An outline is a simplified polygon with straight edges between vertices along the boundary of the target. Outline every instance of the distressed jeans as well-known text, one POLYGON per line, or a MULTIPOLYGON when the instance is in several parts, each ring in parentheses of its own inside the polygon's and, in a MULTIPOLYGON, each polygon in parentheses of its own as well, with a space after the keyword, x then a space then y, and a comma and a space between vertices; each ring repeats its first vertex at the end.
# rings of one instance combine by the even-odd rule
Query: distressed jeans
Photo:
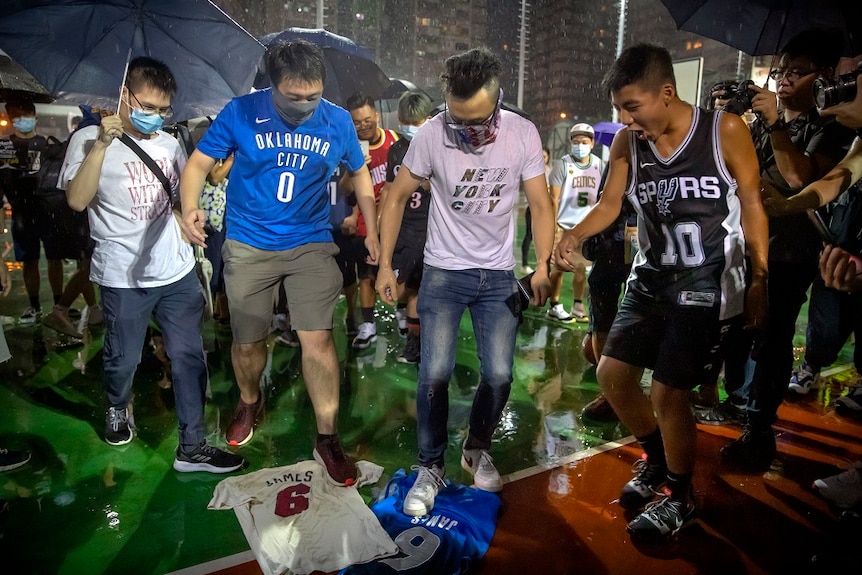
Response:
POLYGON ((445 270, 425 265, 418 300, 418 309, 422 327, 421 356, 417 394, 419 461, 424 466, 438 465, 443 468, 448 436, 448 385, 454 369, 460 322, 465 311, 470 310, 480 367, 480 381, 473 400, 469 421, 468 449, 488 449, 510 394, 515 341, 521 303, 512 271, 475 269, 461 270, 445 270))

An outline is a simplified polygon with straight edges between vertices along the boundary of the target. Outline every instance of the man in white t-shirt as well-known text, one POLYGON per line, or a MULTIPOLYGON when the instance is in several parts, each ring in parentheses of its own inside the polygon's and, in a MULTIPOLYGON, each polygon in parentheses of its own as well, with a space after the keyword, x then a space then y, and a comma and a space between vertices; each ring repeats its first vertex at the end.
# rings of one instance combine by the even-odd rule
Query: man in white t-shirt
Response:
POLYGON ((88 210, 92 238, 96 244, 91 263, 90 280, 100 285, 106 329, 104 340, 104 372, 107 406, 105 440, 109 445, 123 445, 133 440, 134 430, 129 408, 135 371, 140 360, 151 315, 162 330, 172 369, 172 380, 179 423, 179 444, 173 466, 178 472, 203 471, 225 473, 241 468, 243 457, 214 448, 206 443, 204 409, 207 372, 201 334, 204 294, 194 268, 195 262, 191 246, 184 241, 172 211, 171 195, 179 192, 179 176, 186 159, 175 138, 160 130, 164 119, 172 115, 171 100, 176 90, 176 82, 166 64, 143 56, 130 61, 118 115, 103 117, 101 125, 82 128, 71 137, 59 182, 66 189, 68 204, 76 211, 88 210), (170 183, 170 193, 140 157, 121 139, 124 134, 156 163, 170 183))
MULTIPOLYGON (((570 130, 571 150, 554 165, 549 179, 551 195, 554 201, 557 217, 556 224, 555 247, 560 240, 564 231, 572 228, 582 220, 598 200, 599 190, 605 163, 598 157, 592 154, 595 136, 593 127, 585 123, 576 123, 570 130)), ((586 313, 583 302, 586 290, 587 268, 590 264, 579 249, 574 257, 579 258, 574 267, 572 282, 574 303, 570 314, 560 302, 562 289, 563 271, 556 269, 551 273, 552 292, 547 317, 563 323, 569 323, 573 321, 588 322, 589 318, 586 313)))
POLYGON ((543 305, 549 292, 549 257, 552 245, 553 211, 546 184, 541 140, 532 122, 501 108, 502 92, 499 86, 500 61, 488 50, 480 48, 450 57, 445 64, 445 111, 430 119, 415 136, 381 209, 381 255, 376 289, 383 300, 393 305, 398 289, 392 266, 392 256, 407 200, 424 178, 430 180, 431 200, 418 309, 423 331, 417 398, 419 469, 417 480, 404 500, 404 512, 418 517, 431 511, 445 472, 444 456, 448 438, 448 383, 454 368, 459 326, 463 314, 468 308, 472 317, 481 376, 472 407, 460 465, 473 476, 476 488, 499 492, 503 483, 487 452, 510 393, 515 337, 521 310, 519 292, 513 272, 515 261, 513 251, 516 207, 522 183, 531 208, 537 264, 531 283, 534 304, 543 305))

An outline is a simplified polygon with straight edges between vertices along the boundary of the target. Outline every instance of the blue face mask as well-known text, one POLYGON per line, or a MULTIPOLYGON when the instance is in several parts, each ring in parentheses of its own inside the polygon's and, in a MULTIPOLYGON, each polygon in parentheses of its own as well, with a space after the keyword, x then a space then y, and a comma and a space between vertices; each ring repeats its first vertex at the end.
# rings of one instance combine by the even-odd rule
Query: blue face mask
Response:
POLYGON ((131 108, 130 117, 130 121, 134 128, 143 134, 151 134, 163 127, 164 120, 159 114, 148 114, 136 108, 131 108))
POLYGON ((36 125, 36 117, 20 117, 14 119, 12 123, 16 129, 22 133, 28 133, 34 130, 36 125))
POLYGON ((410 139, 414 137, 420 126, 409 125, 399 124, 399 131, 406 137, 410 139))
POLYGON ((582 160, 588 157, 591 151, 591 146, 584 144, 573 144, 571 148, 571 153, 574 158, 578 160, 582 160))

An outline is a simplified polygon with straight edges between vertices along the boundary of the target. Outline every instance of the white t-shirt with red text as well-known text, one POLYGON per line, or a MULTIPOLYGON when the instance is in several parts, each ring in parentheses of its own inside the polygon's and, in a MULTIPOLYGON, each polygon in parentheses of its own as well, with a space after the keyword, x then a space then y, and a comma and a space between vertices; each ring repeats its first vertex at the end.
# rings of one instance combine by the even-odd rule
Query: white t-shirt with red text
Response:
MULTIPOLYGON (((163 185, 134 151, 117 139, 106 150, 96 194, 88 207, 91 237, 97 243, 92 258, 90 280, 102 286, 121 288, 147 288, 168 285, 182 278, 194 268, 193 248, 182 239, 180 228, 172 213, 170 198, 163 185)), ((175 194, 179 188, 179 179, 186 162, 185 155, 176 139, 165 132, 157 131, 151 139, 134 140, 152 158, 168 178, 175 194)), ((79 130, 71 136, 59 182, 63 190, 75 176, 98 137, 99 126, 89 126, 79 130)))

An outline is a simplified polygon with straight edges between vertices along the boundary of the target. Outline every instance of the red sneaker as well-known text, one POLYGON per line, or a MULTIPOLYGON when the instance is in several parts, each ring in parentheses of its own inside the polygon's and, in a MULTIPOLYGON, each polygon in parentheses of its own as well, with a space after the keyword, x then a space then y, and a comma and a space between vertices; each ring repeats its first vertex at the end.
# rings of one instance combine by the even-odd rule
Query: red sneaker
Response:
POLYGON ((349 486, 355 484, 356 480, 356 468, 355 461, 345 454, 337 437, 330 439, 325 439, 320 441, 316 441, 313 453, 314 459, 323 466, 327 473, 327 478, 331 483, 341 486, 349 486))
POLYGON ((257 402, 253 404, 248 404, 239 399, 233 418, 226 431, 226 440, 229 445, 234 447, 244 445, 250 441, 253 436, 255 425, 263 407, 263 397, 260 393, 257 402))

